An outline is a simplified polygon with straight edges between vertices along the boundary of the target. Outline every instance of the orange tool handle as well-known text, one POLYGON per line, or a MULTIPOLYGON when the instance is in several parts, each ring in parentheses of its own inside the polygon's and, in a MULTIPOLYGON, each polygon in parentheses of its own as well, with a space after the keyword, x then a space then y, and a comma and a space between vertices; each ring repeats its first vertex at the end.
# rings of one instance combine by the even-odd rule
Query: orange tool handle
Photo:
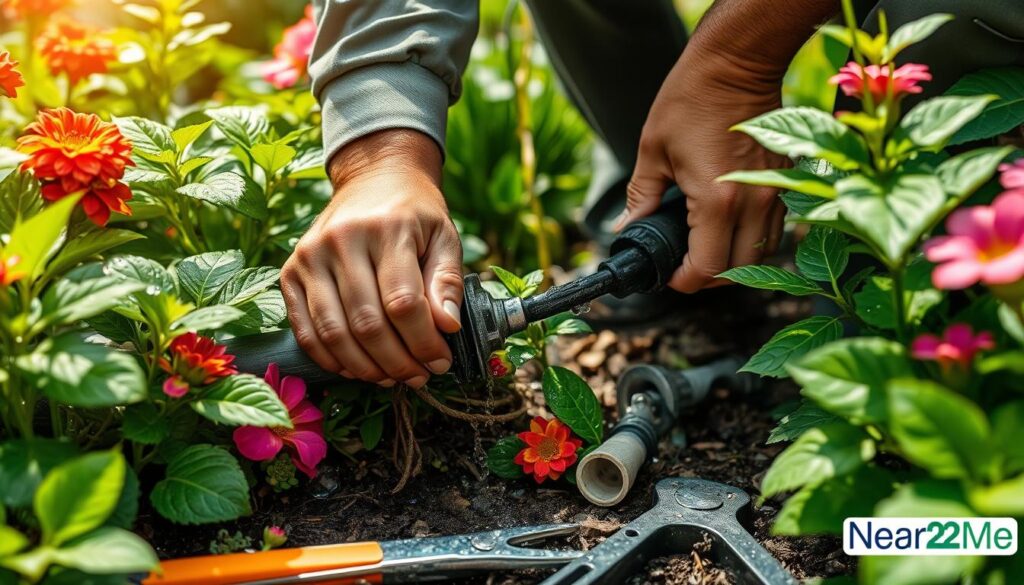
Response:
MULTIPOLYGON (((143 581, 143 585, 228 585, 249 581, 293 576, 303 573, 342 568, 373 565, 383 561, 383 552, 378 542, 364 542, 294 548, 277 549, 264 552, 201 556, 163 561, 160 566, 162 574, 152 573, 143 581)), ((361 581, 369 583, 381 583, 381 575, 360 576, 361 581)), ((350 580, 330 582, 338 585, 350 580)))

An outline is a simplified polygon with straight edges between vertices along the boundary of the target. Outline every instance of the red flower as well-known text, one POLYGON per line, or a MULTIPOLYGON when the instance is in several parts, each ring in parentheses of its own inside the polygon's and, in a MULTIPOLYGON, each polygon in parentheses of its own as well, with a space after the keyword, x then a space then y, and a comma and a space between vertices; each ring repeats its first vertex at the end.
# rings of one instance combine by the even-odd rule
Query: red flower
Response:
POLYGON ((213 339, 190 332, 176 337, 170 344, 171 359, 161 358, 160 363, 161 368, 173 375, 164 383, 163 390, 168 396, 178 398, 185 395, 192 386, 210 384, 220 378, 236 374, 237 370, 231 365, 236 357, 226 353, 226 346, 217 345, 213 339))
POLYGON ((275 391, 288 409, 293 428, 277 427, 272 428, 243 426, 234 430, 233 439, 240 453, 248 459, 255 461, 266 461, 272 459, 285 447, 289 449, 293 465, 312 479, 317 473, 316 467, 327 454, 327 446, 323 434, 322 422, 323 416, 319 409, 306 398, 306 385, 302 379, 294 376, 281 378, 277 364, 271 363, 266 371, 265 380, 275 391))
POLYGON ((909 63, 893 70, 893 65, 870 65, 863 67, 855 62, 849 62, 846 66, 842 67, 838 73, 829 80, 833 85, 838 85, 845 95, 860 98, 864 95, 865 90, 872 94, 873 103, 878 104, 885 100, 891 87, 893 99, 898 100, 907 94, 920 94, 923 90, 917 83, 923 81, 930 81, 932 77, 926 65, 909 63))
POLYGON ((117 49, 111 41, 99 35, 97 30, 62 18, 52 23, 37 40, 37 47, 46 60, 53 75, 64 73, 68 76, 69 81, 73 86, 93 73, 107 73, 108 64, 117 60, 117 49))
POLYGON ((508 375, 514 371, 514 366, 507 356, 507 351, 500 350, 491 354, 488 360, 488 367, 492 377, 500 378, 508 375))
POLYGON ((18 139, 17 149, 30 157, 21 164, 22 171, 30 170, 42 184, 42 196, 49 201, 55 201, 74 193, 85 192, 81 204, 89 218, 97 225, 105 225, 113 211, 129 216, 131 212, 125 202, 131 199, 131 190, 120 181, 127 166, 135 166, 129 157, 132 146, 115 125, 104 121, 94 114, 77 113, 65 108, 40 111, 36 121, 28 126, 24 135, 18 139))
POLYGON ((17 98, 17 88, 25 85, 24 79, 19 71, 14 68, 20 64, 16 61, 12 60, 9 52, 5 51, 0 51, 0 95, 12 98, 17 98))
POLYGON ((263 78, 279 90, 294 86, 306 72, 317 29, 312 10, 312 5, 307 5, 304 18, 292 26, 284 30, 280 43, 274 47, 274 60, 263 63, 262 69, 263 78))
POLYGON ((542 484, 548 477, 556 481, 566 469, 577 462, 577 451, 582 445, 582 441, 571 436, 570 429, 555 417, 549 421, 537 415, 530 423, 530 430, 517 435, 527 446, 515 456, 514 462, 522 467, 525 473, 533 475, 536 482, 542 484))
POLYGON ((976 354, 982 351, 991 349, 995 346, 993 338, 990 332, 979 332, 976 336, 970 324, 958 323, 949 326, 943 334, 942 338, 929 334, 920 335, 913 342, 911 348, 912 356, 919 360, 936 361, 945 369, 955 364, 965 370, 969 368, 976 354))
POLYGON ((25 272, 18 269, 18 265, 21 259, 17 256, 13 256, 6 258, 0 253, 0 286, 8 286, 25 276, 25 272))
POLYGON ((5 0, 4 5, 4 9, 12 18, 21 19, 25 19, 31 17, 47 17, 67 6, 70 2, 67 0, 5 0))

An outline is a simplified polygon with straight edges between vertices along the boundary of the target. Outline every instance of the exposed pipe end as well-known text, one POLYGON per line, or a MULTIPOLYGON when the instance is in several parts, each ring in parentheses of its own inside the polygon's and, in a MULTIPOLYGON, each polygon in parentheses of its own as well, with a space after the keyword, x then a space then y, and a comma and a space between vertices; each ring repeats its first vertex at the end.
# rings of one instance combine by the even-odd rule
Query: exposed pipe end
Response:
POLYGON ((647 449, 643 441, 632 432, 621 432, 614 435, 580 461, 577 470, 577 486, 584 497, 593 504, 605 507, 614 506, 623 500, 629 492, 635 481, 638 471, 647 458, 647 449))

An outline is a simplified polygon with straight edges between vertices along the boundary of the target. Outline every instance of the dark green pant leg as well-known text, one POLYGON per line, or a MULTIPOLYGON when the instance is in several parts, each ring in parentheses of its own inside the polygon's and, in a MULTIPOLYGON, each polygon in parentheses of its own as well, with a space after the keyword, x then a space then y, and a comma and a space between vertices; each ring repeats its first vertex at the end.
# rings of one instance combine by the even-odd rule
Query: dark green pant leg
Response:
POLYGON ((686 33, 671 0, 527 0, 537 31, 555 70, 571 98, 600 138, 607 144, 626 173, 630 172, 635 163, 640 133, 656 93, 685 46, 686 33))

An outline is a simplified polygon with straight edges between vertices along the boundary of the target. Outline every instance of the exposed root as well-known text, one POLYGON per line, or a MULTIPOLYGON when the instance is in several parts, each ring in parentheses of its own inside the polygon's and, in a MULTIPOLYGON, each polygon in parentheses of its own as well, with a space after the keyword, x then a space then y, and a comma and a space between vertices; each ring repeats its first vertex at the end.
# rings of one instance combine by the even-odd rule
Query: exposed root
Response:
POLYGON ((521 416, 526 412, 527 408, 525 404, 521 404, 519 408, 511 412, 497 415, 489 413, 470 413, 452 408, 440 402, 426 388, 414 388, 413 391, 425 402, 447 416, 472 423, 479 423, 490 424, 511 421, 521 416))
POLYGON ((409 480, 420 472, 422 468, 422 453, 414 433, 411 411, 406 387, 400 385, 393 394, 392 400, 396 421, 396 431, 392 454, 395 465, 403 472, 400 480, 392 490, 393 494, 402 491, 409 480))

